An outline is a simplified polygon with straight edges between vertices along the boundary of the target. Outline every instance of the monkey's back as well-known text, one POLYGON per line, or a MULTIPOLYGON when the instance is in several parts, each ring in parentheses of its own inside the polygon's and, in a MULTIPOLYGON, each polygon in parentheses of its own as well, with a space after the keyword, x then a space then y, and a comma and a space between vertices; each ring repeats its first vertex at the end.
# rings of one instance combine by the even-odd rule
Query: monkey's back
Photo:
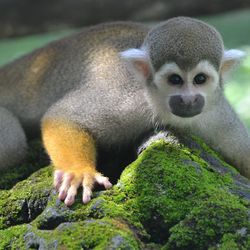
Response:
MULTIPOLYGON (((0 105, 10 110, 19 118, 26 130, 37 130, 42 116, 53 103, 60 99, 67 93, 81 88, 86 89, 90 88, 100 80, 104 83, 103 79, 109 78, 111 66, 117 63, 117 53, 131 47, 139 47, 142 43, 145 36, 149 29, 144 26, 139 24, 124 22, 118 22, 99 25, 83 29, 80 33, 68 37, 51 43, 44 47, 36 50, 29 54, 6 65, 0 69, 0 105)), ((108 80, 105 84, 109 84, 108 80)))

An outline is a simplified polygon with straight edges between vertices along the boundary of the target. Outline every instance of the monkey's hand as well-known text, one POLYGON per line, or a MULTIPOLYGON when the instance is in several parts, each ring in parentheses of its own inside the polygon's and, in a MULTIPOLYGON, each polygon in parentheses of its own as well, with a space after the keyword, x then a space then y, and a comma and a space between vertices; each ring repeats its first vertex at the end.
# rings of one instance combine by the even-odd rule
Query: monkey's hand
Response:
POLYGON ((85 204, 89 202, 91 198, 93 186, 95 182, 105 187, 105 189, 108 189, 112 187, 112 184, 110 183, 108 178, 97 172, 92 169, 86 170, 86 168, 82 174, 65 172, 61 170, 56 170, 54 174, 54 185, 57 190, 58 190, 59 194, 59 198, 64 201, 64 203, 68 206, 72 205, 74 203, 76 194, 77 194, 77 190, 81 185, 83 188, 83 193, 82 200, 85 204))
POLYGON ((42 129, 43 141, 47 151, 55 167, 54 184, 59 192, 59 198, 68 206, 73 204, 77 193, 77 189, 81 186, 83 187, 83 203, 90 201, 93 187, 95 183, 102 185, 107 189, 112 186, 107 177, 105 177, 98 173, 95 168, 96 156, 96 150, 94 141, 91 135, 80 127, 80 126, 70 121, 50 119, 43 120, 42 129))

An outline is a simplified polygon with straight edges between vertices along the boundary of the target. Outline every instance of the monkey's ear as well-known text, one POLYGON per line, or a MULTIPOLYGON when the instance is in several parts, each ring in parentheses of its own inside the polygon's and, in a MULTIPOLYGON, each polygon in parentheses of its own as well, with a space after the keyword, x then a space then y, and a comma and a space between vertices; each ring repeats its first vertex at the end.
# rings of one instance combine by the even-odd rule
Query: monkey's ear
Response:
POLYGON ((222 59, 221 72, 222 74, 226 74, 227 73, 231 70, 238 64, 240 63, 245 56, 246 55, 245 52, 241 51, 242 50, 230 49, 232 50, 228 50, 224 51, 224 54, 222 59))
POLYGON ((130 63, 133 68, 135 69, 136 73, 138 73, 146 79, 146 80, 151 76, 152 72, 152 68, 150 60, 148 55, 146 51, 142 49, 129 49, 122 52, 120 52, 120 56, 124 59, 129 63, 130 63))

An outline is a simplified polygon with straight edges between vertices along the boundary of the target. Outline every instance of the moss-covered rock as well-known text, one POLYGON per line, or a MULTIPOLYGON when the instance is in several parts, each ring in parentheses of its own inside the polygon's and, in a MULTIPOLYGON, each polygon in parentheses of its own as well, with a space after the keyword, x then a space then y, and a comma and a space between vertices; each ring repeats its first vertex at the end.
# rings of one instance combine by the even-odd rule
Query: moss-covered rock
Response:
POLYGON ((250 182, 241 176, 230 166, 221 160, 218 155, 197 138, 192 139, 179 137, 179 140, 167 133, 163 133, 152 138, 141 147, 138 159, 126 167, 117 183, 111 190, 96 192, 91 202, 87 205, 83 205, 79 196, 76 203, 70 208, 66 207, 57 197, 56 193, 51 187, 51 167, 44 168, 36 172, 28 178, 18 183, 10 190, 1 190, 0 213, 0 249, 212 249, 250 249, 250 182))

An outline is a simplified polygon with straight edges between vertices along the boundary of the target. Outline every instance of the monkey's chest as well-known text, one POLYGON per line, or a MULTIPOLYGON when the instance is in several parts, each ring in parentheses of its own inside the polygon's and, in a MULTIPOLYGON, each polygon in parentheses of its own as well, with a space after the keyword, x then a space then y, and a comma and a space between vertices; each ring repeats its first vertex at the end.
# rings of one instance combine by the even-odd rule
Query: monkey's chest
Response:
POLYGON ((113 108, 112 112, 108 113, 103 112, 100 118, 101 122, 103 125, 103 130, 97 131, 97 136, 98 144, 105 147, 108 143, 111 146, 117 146, 130 144, 147 131, 152 127, 151 123, 152 115, 150 110, 147 105, 141 97, 141 100, 137 100, 134 97, 133 101, 129 100, 120 104, 113 108))

